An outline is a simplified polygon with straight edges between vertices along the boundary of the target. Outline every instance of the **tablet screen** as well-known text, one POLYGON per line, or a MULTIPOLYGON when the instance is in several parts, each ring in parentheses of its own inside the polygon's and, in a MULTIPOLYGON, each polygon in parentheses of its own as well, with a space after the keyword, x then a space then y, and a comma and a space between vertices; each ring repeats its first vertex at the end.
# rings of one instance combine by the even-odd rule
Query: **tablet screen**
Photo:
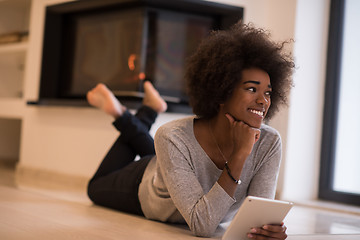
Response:
POLYGON ((266 224, 281 224, 289 211, 292 208, 293 204, 289 202, 269 199, 249 196, 244 200, 237 213, 230 224, 222 238, 222 240, 243 240, 248 239, 247 235, 252 227, 260 227, 266 224))

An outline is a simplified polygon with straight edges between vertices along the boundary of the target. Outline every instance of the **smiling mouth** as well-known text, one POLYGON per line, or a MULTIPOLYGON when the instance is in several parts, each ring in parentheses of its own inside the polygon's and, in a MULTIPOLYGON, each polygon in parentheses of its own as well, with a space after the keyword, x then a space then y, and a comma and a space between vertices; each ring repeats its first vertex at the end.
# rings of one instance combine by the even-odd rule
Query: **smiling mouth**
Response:
POLYGON ((264 111, 259 111, 254 109, 250 109, 250 112, 255 114, 261 117, 264 117, 264 111))

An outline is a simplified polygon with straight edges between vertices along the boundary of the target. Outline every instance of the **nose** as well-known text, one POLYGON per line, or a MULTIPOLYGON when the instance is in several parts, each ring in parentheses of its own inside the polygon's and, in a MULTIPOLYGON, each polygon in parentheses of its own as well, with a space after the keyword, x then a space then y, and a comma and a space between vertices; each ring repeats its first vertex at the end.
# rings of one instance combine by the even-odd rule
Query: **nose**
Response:
POLYGON ((259 104, 260 104, 264 106, 264 105, 268 105, 270 101, 270 100, 267 96, 262 94, 258 94, 256 101, 258 105, 259 104))

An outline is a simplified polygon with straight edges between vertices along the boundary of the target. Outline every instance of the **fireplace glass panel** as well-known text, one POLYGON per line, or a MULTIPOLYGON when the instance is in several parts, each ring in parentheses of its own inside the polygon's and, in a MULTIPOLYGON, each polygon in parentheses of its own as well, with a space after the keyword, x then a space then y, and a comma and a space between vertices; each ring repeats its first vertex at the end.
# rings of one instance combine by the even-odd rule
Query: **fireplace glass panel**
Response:
POLYGON ((179 101, 186 101, 186 93, 184 79, 185 68, 187 58, 193 54, 202 39, 208 35, 212 28, 214 23, 212 18, 168 11, 163 11, 159 12, 150 12, 149 15, 148 27, 149 31, 146 67, 146 74, 148 78, 152 80, 159 91, 164 96, 170 96, 179 98, 179 101))
POLYGON ((126 91, 134 91, 138 90, 140 73, 143 72, 142 50, 143 18, 143 11, 139 10, 131 10, 133 11, 119 12, 117 11, 110 13, 109 12, 102 14, 79 16, 75 17, 74 52, 74 59, 71 76, 69 95, 84 95, 90 89, 100 82, 105 83, 110 89, 126 91))

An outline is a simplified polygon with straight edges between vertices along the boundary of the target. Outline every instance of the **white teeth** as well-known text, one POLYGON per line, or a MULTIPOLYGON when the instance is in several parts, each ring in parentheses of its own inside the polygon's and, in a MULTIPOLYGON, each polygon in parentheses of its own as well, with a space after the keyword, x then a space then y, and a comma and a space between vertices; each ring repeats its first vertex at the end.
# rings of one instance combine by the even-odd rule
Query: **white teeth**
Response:
POLYGON ((258 115, 262 117, 264 114, 264 112, 251 109, 250 111, 253 113, 258 115))

